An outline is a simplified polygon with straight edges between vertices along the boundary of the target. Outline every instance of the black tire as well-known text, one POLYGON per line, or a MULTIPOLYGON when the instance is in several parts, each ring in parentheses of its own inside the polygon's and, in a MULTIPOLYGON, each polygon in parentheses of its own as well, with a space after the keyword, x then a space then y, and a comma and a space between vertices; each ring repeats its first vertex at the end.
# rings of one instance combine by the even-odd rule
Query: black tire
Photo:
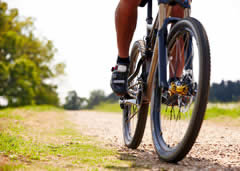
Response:
MULTIPOLYGON (((140 144, 141 143, 145 128, 147 117, 149 104, 147 104, 143 103, 142 98, 139 106, 137 114, 136 115, 136 119, 137 119, 134 132, 131 130, 131 126, 133 126, 133 122, 132 124, 130 121, 135 118, 130 119, 132 115, 131 110, 131 108, 135 105, 125 105, 123 109, 123 134, 125 146, 129 148, 136 149, 140 144)), ((132 49, 130 57, 130 72, 129 76, 134 73, 137 63, 137 61, 141 58, 144 53, 145 48, 144 46, 144 42, 142 41, 136 41, 133 46, 132 49)), ((144 65, 143 63, 142 70, 143 71, 144 69, 144 65)))
MULTIPOLYGON (((201 23, 194 18, 188 17, 190 18, 183 19, 179 21, 174 25, 169 34, 167 39, 168 45, 168 54, 174 43, 178 41, 182 33, 182 37, 188 34, 196 41, 196 48, 190 48, 193 50, 197 49, 199 58, 193 57, 193 52, 191 52, 191 60, 199 60, 198 82, 197 87, 197 92, 193 98, 194 100, 194 104, 189 102, 188 101, 189 105, 193 104, 193 108, 188 107, 189 124, 188 121, 181 118, 182 114, 177 113, 177 118, 175 115, 175 111, 167 111, 168 105, 164 104, 162 96, 163 89, 158 86, 158 74, 156 74, 155 85, 152 100, 153 98, 151 109, 151 122, 152 136, 155 148, 159 158, 165 161, 174 163, 179 161, 183 159, 188 153, 191 149, 197 137, 201 127, 203 121, 208 99, 210 78, 210 50, 207 35, 201 23), (176 127, 173 130, 172 135, 178 136, 180 137, 177 141, 171 136, 167 129, 172 129, 169 125, 169 119, 176 126, 178 121, 183 124, 186 129, 186 131, 180 130, 183 129, 181 126, 179 131, 176 127), (170 117, 164 114, 168 112, 172 113, 170 117), (168 142, 168 137, 172 137, 172 142, 168 142), (177 131, 183 133, 182 135, 178 135, 177 131), (167 106, 165 112, 163 109, 164 106, 167 106), (174 119, 172 114, 174 113, 174 119), (166 128, 163 126, 167 125, 166 128)), ((185 60, 183 65, 190 65, 185 63, 187 62, 185 60)), ((181 112, 181 105, 179 110, 181 112)), ((184 45, 184 51, 185 49, 185 43, 184 45)), ((193 65, 193 62, 190 64, 193 65)), ((185 52, 184 55, 185 58, 185 52)))

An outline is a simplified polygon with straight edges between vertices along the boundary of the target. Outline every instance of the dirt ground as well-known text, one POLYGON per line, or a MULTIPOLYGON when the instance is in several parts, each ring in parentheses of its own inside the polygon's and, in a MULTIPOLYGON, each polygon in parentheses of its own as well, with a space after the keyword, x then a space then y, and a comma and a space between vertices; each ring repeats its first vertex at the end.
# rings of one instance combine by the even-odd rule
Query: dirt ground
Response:
POLYGON ((96 137, 105 142, 106 145, 116 148, 122 158, 136 161, 136 166, 139 168, 144 168, 154 170, 203 170, 240 170, 240 127, 228 126, 232 124, 221 124, 208 121, 204 121, 200 134, 195 144, 190 152, 185 159, 175 164, 169 164, 158 159, 158 157, 154 150, 151 137, 150 124, 148 119, 148 121, 142 143, 137 150, 131 150, 124 147, 122 133, 122 115, 114 113, 105 113, 90 111, 78 111, 74 112, 68 112, 71 121, 77 124, 82 134, 88 135, 96 137))

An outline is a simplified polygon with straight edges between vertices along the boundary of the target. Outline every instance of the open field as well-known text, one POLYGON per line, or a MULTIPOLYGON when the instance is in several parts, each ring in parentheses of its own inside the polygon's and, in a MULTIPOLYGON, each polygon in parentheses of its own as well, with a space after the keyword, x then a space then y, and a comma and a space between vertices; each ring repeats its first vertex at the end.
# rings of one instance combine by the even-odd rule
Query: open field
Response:
POLYGON ((35 107, 28 107, 13 109, 7 109, 0 111, 0 170, 24 169, 35 170, 52 170, 75 169, 83 168, 91 170, 116 167, 117 168, 130 167, 132 163, 128 161, 120 160, 119 155, 115 149, 108 147, 104 147, 104 143, 92 137, 84 136, 76 129, 76 125, 69 121, 67 115, 64 110, 48 106, 37 106, 35 107))

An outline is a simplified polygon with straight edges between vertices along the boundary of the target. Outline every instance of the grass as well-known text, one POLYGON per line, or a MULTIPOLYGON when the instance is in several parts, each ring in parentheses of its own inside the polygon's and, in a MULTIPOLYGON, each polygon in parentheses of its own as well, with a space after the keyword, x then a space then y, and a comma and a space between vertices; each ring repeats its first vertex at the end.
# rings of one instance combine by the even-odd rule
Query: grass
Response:
POLYGON ((121 110, 119 103, 102 103, 99 105, 95 106, 93 110, 99 111, 102 112, 111 112, 118 113, 122 112, 122 108, 121 110))
POLYGON ((0 112, 0 119, 3 118, 14 119, 19 120, 23 120, 23 117, 16 113, 13 114, 14 110, 15 109, 5 109, 1 111, 0 112))
POLYGON ((124 161, 119 159, 119 155, 116 150, 104 146, 103 143, 91 137, 87 137, 80 134, 73 124, 68 121, 67 120, 63 110, 49 106, 29 106, 27 107, 12 109, 5 109, 0 112, 0 158, 6 158, 5 163, 0 163, 0 170, 12 170, 24 168, 32 170, 62 170, 63 168, 68 169, 83 168, 89 170, 95 170, 113 167, 118 168, 127 168, 133 163, 130 161, 124 161))
POLYGON ((26 141, 21 137, 16 135, 12 135, 8 133, 4 132, 2 133, 0 133, 0 151, 4 154, 11 157, 9 158, 12 159, 17 159, 19 155, 20 157, 21 155, 25 156, 28 156, 29 159, 33 159, 36 160, 40 158, 40 153, 44 151, 42 145, 38 143, 33 142, 30 140, 26 141))
MULTIPOLYGON (((52 111, 57 112, 63 112, 64 110, 65 109, 49 105, 37 105, 33 106, 28 106, 20 107, 19 109, 30 111, 39 112, 48 112, 52 111)), ((13 110, 15 110, 14 107, 13 110)))
MULTIPOLYGON (((205 119, 212 119, 220 117, 221 117, 240 118, 240 103, 210 103, 205 114, 205 119)), ((122 111, 118 103, 110 104, 112 103, 101 103, 101 104, 95 107, 94 106, 94 110, 104 112, 118 112, 120 113, 122 111)))
POLYGON ((6 171, 13 170, 19 170, 25 168, 23 165, 19 164, 17 165, 6 165, 0 166, 0 170, 6 171))
POLYGON ((206 115, 205 119, 217 118, 218 117, 225 116, 233 118, 239 118, 240 116, 240 106, 237 108, 229 108, 229 109, 218 107, 211 107, 207 109, 206 115))

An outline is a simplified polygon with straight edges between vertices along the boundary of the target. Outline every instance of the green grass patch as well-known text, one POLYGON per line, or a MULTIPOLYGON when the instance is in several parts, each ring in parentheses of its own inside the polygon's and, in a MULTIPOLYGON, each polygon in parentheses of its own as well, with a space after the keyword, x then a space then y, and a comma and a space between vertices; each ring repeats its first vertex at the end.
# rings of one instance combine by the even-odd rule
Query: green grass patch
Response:
MULTIPOLYGON (((94 138, 81 135, 72 123, 66 119, 63 110, 54 107, 44 106, 35 106, 31 107, 27 107, 12 109, 6 109, 0 112, 0 119, 5 118, 9 119, 4 128, 0 133, 0 154, 8 157, 13 163, 20 163, 19 167, 27 167, 34 170, 34 168, 52 170, 61 170, 64 168, 80 168, 99 169, 108 168, 109 166, 113 166, 117 168, 128 167, 131 165, 131 161, 125 161, 118 159, 118 154, 116 150, 110 148, 106 148, 103 144, 94 138), (50 125, 57 125, 57 128, 46 127, 37 127, 46 122, 50 125), (51 116, 51 112, 49 112, 48 109, 53 112, 53 117, 48 118, 48 120, 44 120, 41 116, 47 114, 44 112, 48 111, 47 115, 47 116, 51 116), (41 141, 42 138, 47 139, 53 138, 56 141, 41 141), (13 117, 16 121, 21 119, 21 122, 12 123, 13 117), (23 111, 25 119, 20 118, 23 111), (33 164, 30 165, 25 163, 27 161, 33 164), (17 112, 19 113, 19 117, 15 117, 17 112), (58 111, 61 115, 56 114, 58 111), (31 123, 31 127, 27 126, 31 123), (44 134, 40 134, 40 132, 44 132, 44 134), (55 161, 51 161, 53 157, 55 161), (36 124, 32 123, 36 121, 36 124)), ((18 168, 18 165, 12 165, 8 163, 5 165, 0 166, 0 170, 13 170, 18 168)))
POLYGON ((70 127, 64 127, 66 126, 62 127, 64 128, 58 129, 55 131, 55 135, 60 136, 66 136, 70 135, 75 136, 79 136, 79 132, 75 129, 70 127))
POLYGON ((238 108, 231 108, 233 109, 229 108, 231 109, 216 107, 212 107, 208 108, 205 115, 205 119, 210 119, 219 117, 224 116, 230 117, 232 118, 236 118, 240 117, 240 107, 238 108))
MULTIPOLYGON (((102 147, 97 145, 101 143, 88 137, 80 136, 75 136, 63 144, 45 144, 34 142, 31 140, 26 140, 21 137, 11 135, 7 133, 0 133, 0 151, 4 154, 9 156, 13 160, 17 160, 21 158, 21 156, 25 156, 30 160, 39 160, 44 159, 49 156, 60 156, 63 160, 64 158, 76 166, 81 167, 87 166, 93 167, 98 166, 102 168, 107 167, 110 165, 118 166, 127 162, 124 162, 116 158, 117 154, 117 151, 110 149, 106 149, 102 147)), ((67 135, 73 137, 70 130, 64 130, 60 135, 67 135)))
POLYGON ((19 156, 24 155, 22 156, 27 156, 29 159, 38 160, 40 159, 39 155, 44 151, 44 147, 39 143, 39 144, 34 142, 30 140, 25 140, 21 137, 19 136, 11 135, 8 133, 2 132, 4 133, 0 133, 0 150, 3 154, 7 155, 12 159, 17 159, 18 157, 19 156))
POLYGON ((122 108, 121 110, 119 103, 101 103, 101 104, 94 107, 93 110, 103 112, 113 112, 117 113, 122 112, 122 108))
POLYGON ((0 166, 0 170, 3 171, 20 170, 21 170, 25 168, 25 166, 21 164, 13 164, 11 165, 8 164, 0 166))
POLYGON ((61 112, 65 111, 61 108, 53 106, 47 105, 41 105, 39 106, 27 106, 16 108, 9 108, 1 109, 0 112, 0 119, 3 118, 19 120, 24 120, 24 117, 20 115, 22 114, 25 112, 23 111, 40 112, 49 112, 53 111, 57 112, 61 112))
POLYGON ((52 112, 50 111, 54 112, 52 111, 57 112, 63 112, 64 110, 64 109, 59 107, 48 105, 36 105, 34 106, 27 106, 21 107, 18 109, 23 109, 28 111, 41 112, 52 112))
POLYGON ((4 109, 0 111, 0 120, 1 118, 12 119, 19 120, 23 120, 24 118, 18 114, 16 113, 18 112, 13 112, 16 110, 9 108, 5 109, 4 109))
POLYGON ((69 141, 64 144, 60 145, 50 146, 50 154, 52 155, 56 155, 61 154, 63 158, 64 157, 69 158, 73 158, 72 163, 74 165, 78 165, 78 167, 84 167, 84 165, 86 165, 94 168, 96 166, 103 168, 107 168, 108 166, 113 165, 117 167, 122 167, 120 166, 124 164, 128 166, 132 163, 120 160, 115 157, 119 155, 118 154, 117 151, 112 149, 107 149, 101 146, 102 143, 92 138, 80 135, 76 130, 70 127, 63 127, 65 128, 56 130, 56 135, 61 136, 69 136, 68 140, 69 141))

